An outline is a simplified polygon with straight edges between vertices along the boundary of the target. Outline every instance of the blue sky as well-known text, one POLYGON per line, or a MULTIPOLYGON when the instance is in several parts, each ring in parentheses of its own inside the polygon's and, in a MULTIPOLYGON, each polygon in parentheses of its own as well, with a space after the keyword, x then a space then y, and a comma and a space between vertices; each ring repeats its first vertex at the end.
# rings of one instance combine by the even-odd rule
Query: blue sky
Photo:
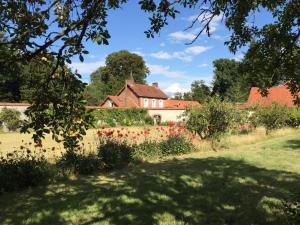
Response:
POLYGON ((241 50, 235 55, 231 54, 223 42, 228 38, 230 34, 219 17, 212 21, 211 30, 212 34, 210 38, 203 34, 191 45, 186 45, 187 42, 191 41, 199 29, 200 25, 194 27, 187 31, 183 30, 190 25, 197 12, 192 10, 183 10, 177 16, 176 20, 171 20, 167 26, 153 39, 146 38, 144 32, 150 26, 148 18, 150 16, 140 10, 138 4, 130 2, 122 7, 124 8, 109 12, 108 20, 108 26, 111 36, 108 46, 98 45, 89 41, 85 44, 90 54, 85 56, 85 60, 82 64, 79 60, 74 59, 71 67, 76 70, 82 75, 85 82, 89 82, 89 75, 99 67, 104 65, 105 57, 109 54, 113 52, 125 49, 141 55, 150 69, 150 73, 147 79, 147 83, 158 82, 161 89, 171 95, 177 92, 189 91, 191 82, 195 80, 203 80, 209 85, 213 78, 213 68, 212 63, 215 59, 224 58, 242 59, 245 50, 241 50))

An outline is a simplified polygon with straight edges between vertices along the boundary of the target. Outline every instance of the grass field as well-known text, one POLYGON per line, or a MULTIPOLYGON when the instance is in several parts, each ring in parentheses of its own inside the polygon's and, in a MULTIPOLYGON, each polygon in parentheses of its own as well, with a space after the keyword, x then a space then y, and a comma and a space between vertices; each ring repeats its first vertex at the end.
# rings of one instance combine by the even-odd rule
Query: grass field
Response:
POLYGON ((295 195, 300 193, 300 130, 282 130, 269 137, 262 136, 263 132, 259 131, 252 135, 229 137, 226 141, 231 143, 234 147, 215 152, 211 151, 197 152, 163 161, 152 162, 134 166, 116 172, 92 176, 71 178, 57 181, 53 184, 15 193, 10 193, 0 196, 0 224, 147 224, 151 225, 158 224, 214 224, 278 224, 287 225, 288 221, 282 207, 282 200, 293 199, 295 195))

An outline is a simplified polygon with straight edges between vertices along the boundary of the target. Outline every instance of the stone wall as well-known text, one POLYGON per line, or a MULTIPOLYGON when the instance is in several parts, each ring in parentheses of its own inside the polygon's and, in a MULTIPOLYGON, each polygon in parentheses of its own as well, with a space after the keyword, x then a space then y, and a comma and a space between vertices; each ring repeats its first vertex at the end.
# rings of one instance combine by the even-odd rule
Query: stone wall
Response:
MULTIPOLYGON (((148 109, 149 115, 152 117, 156 116, 160 116, 162 122, 174 121, 175 122, 181 121, 185 118, 181 115, 186 111, 183 109, 162 109, 156 108, 158 109, 148 109)), ((0 102, 0 112, 4 107, 8 108, 15 109, 21 112, 21 118, 23 119, 25 118, 25 114, 24 113, 28 106, 30 106, 30 104, 26 103, 14 103, 0 102)), ((97 110, 101 110, 101 107, 95 106, 96 107, 91 106, 87 108, 89 108, 97 110)))

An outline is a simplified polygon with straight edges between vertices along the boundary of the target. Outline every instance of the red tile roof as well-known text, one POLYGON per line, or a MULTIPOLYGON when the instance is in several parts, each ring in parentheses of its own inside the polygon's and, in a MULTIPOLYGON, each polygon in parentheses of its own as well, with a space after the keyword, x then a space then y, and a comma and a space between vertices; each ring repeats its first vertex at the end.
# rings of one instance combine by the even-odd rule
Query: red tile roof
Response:
POLYGON ((143 84, 133 84, 131 83, 127 85, 132 89, 132 91, 139 97, 146 97, 155 98, 166 99, 169 97, 157 87, 152 86, 143 84))
POLYGON ((165 100, 165 108, 185 108, 189 106, 194 107, 200 106, 200 103, 198 101, 194 101, 178 100, 165 100))
MULTIPOLYGON (((245 105, 246 108, 257 105, 257 104, 261 106, 267 106, 273 103, 274 102, 290 107, 294 106, 293 97, 290 92, 286 85, 281 85, 283 86, 279 86, 273 87, 268 89, 268 95, 266 96, 262 96, 259 91, 259 88, 255 87, 251 88, 247 103, 245 105)), ((300 97, 300 92, 298 94, 300 97)))
POLYGON ((26 102, 0 102, 0 106, 31 106, 31 104, 26 102))
POLYGON ((126 99, 127 101, 125 104, 125 99, 120 97, 118 96, 108 96, 107 98, 102 105, 106 102, 107 99, 109 99, 115 103, 117 107, 138 107, 138 105, 133 101, 129 98, 126 99))

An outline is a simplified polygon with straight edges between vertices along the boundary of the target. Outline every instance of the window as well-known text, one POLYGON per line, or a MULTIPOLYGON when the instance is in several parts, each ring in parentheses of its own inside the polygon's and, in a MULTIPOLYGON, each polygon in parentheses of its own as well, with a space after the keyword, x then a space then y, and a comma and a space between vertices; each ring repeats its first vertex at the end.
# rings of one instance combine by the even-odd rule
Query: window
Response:
POLYGON ((108 101, 108 105, 109 107, 113 107, 113 105, 112 101, 108 101))
POLYGON ((144 98, 144 107, 148 107, 148 99, 146 98, 144 98))
POLYGON ((163 108, 163 100, 159 100, 159 107, 162 108, 163 108))
POLYGON ((156 108, 156 99, 152 99, 152 108, 156 108))

